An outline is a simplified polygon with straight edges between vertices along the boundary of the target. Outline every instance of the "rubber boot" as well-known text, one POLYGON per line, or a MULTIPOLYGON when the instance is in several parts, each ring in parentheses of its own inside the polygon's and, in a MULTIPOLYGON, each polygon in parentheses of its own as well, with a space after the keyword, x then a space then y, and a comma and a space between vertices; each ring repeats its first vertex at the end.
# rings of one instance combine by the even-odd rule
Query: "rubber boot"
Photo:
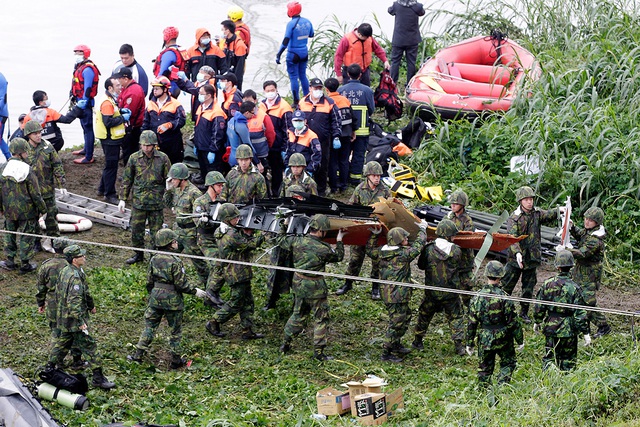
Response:
POLYGON ((464 356, 467 354, 464 346, 461 341, 456 341, 458 340, 454 341, 455 346, 455 350, 456 354, 460 356, 464 356))
POLYGON ((343 285, 334 293, 337 295, 342 295, 346 293, 352 289, 352 280, 347 279, 343 285))
POLYGON ((22 261, 22 264, 19 271, 22 275, 23 274, 29 273, 36 270, 38 265, 31 263, 27 260, 28 261, 22 261))
POLYGON ((213 320, 207 322, 205 326, 206 330, 212 335, 219 338, 224 337, 226 334, 220 331, 220 325, 217 321, 213 320))
POLYGON ((380 285, 377 283, 373 283, 372 286, 371 295, 371 299, 374 300, 380 300, 381 298, 380 289, 380 285))
POLYGON ((13 270, 14 270, 19 267, 15 264, 15 263, 13 258, 6 258, 8 259, 4 261, 0 261, 0 267, 10 271, 13 270))
POLYGON ((334 358, 325 354, 324 351, 324 347, 321 347, 314 349, 314 354, 313 356, 316 360, 324 362, 325 361, 333 360, 334 358))
POLYGON ((173 355, 172 353, 172 359, 170 365, 170 369, 178 369, 184 366, 187 362, 186 358, 181 358, 180 355, 174 353, 173 355))
POLYGON ((607 324, 609 323, 603 323, 605 324, 599 326, 597 331, 594 335, 594 338, 599 338, 612 332, 611 326, 607 324))
POLYGON ((381 360, 393 363, 399 363, 403 361, 402 357, 393 354, 390 349, 385 348, 381 356, 381 360))
POLYGON ((420 350, 424 350, 423 337, 421 336, 416 335, 413 342, 412 343, 412 347, 415 349, 420 350))
POLYGON ((144 261, 144 252, 142 251, 135 251, 135 255, 125 261, 127 265, 131 265, 140 262, 144 261))
POLYGON ((51 238, 44 238, 42 239, 41 240, 41 246, 42 250, 43 250, 50 253, 55 253, 55 251, 52 246, 52 243, 51 238))
POLYGON ((141 363, 143 358, 145 354, 145 351, 137 348, 134 354, 133 355, 129 355, 127 356, 127 360, 132 361, 137 363, 141 363))
POLYGON ((107 390, 111 389, 115 387, 115 383, 108 381, 106 377, 104 376, 101 368, 97 368, 93 370, 92 386, 103 389, 107 390))
POLYGON ((264 334, 254 332, 251 328, 244 330, 241 337, 242 340, 252 340, 257 339, 264 338, 264 334))

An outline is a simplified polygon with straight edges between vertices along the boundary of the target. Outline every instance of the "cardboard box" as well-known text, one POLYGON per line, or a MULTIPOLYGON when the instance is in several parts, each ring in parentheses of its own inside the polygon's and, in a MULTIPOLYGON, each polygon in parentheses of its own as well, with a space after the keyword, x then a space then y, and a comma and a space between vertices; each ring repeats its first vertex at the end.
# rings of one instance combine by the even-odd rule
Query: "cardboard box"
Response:
POLYGON ((357 381, 351 381, 341 385, 348 387, 348 392, 350 399, 351 414, 355 417, 356 416, 355 399, 356 396, 368 393, 382 393, 382 387, 387 384, 377 379, 372 379, 368 378, 361 382, 357 381))
POLYGON ((317 413, 329 416, 332 415, 342 415, 350 410, 350 397, 348 392, 340 391, 330 387, 328 387, 317 392, 316 396, 317 404, 317 413))
POLYGON ((356 418, 359 423, 363 425, 380 425, 387 421, 387 410, 385 397, 385 393, 366 393, 357 396, 353 399, 356 410, 356 418))
POLYGON ((399 388, 385 395, 386 400, 386 404, 388 417, 391 417, 397 413, 398 409, 404 409, 403 394, 403 388, 399 388))

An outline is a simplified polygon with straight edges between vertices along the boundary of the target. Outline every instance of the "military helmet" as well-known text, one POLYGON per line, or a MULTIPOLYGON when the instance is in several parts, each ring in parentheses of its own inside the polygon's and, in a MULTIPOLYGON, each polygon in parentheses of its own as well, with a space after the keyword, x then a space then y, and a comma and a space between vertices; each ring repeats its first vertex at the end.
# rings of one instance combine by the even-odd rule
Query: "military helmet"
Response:
POLYGON ((436 228, 436 235, 440 237, 450 237, 456 235, 459 231, 456 225, 451 220, 447 219, 442 219, 438 224, 436 228))
POLYGON ((467 194, 462 190, 457 190, 453 192, 452 192, 449 197, 449 203, 452 204, 457 204, 461 205, 465 207, 469 205, 469 199, 467 194))
POLYGON ((599 225, 603 225, 602 224, 604 220, 604 212, 601 208, 597 207, 591 207, 585 212, 584 217, 585 218, 590 219, 596 222, 598 226, 599 225))
POLYGON ((489 278, 500 278, 504 277, 505 273, 505 268, 503 264, 498 261, 494 260, 489 262, 488 262, 485 268, 485 276, 489 278))
POLYGON ((314 229, 320 231, 330 231, 330 221, 326 215, 322 214, 317 214, 312 216, 309 222, 309 228, 314 229))
POLYGON ((208 172, 205 178, 205 186, 209 186, 217 184, 222 183, 226 184, 227 182, 223 175, 218 171, 210 171, 212 172, 208 172))
POLYGON ((21 138, 15 138, 10 142, 9 146, 11 154, 15 156, 29 151, 29 144, 25 139, 21 138))
POLYGON ((86 254, 86 250, 82 249, 79 245, 75 244, 66 247, 63 252, 66 257, 71 260, 85 255, 86 254))
POLYGON ((71 244, 68 238, 64 237, 57 237, 52 241, 52 245, 53 249, 60 253, 61 252, 68 246, 71 244))
POLYGON ((387 241, 392 245, 400 245, 405 239, 409 237, 409 233, 401 227, 393 227, 387 234, 387 241))
POLYGON ((230 203, 224 203, 220 208, 218 214, 218 219, 221 221, 228 221, 235 218, 240 216, 240 212, 234 204, 230 203))
POLYGON ((146 130, 141 133, 140 140, 140 144, 144 146, 145 145, 157 145, 158 143, 157 135, 152 131, 150 130, 146 130))
POLYGON ((523 186, 516 190, 516 198, 519 203, 523 198, 534 197, 536 196, 535 192, 531 187, 527 186, 523 186))
POLYGON ((369 161, 369 162, 365 164, 363 170, 363 174, 364 176, 373 175, 382 175, 383 171, 381 166, 378 162, 374 161, 369 161))
POLYGON ((41 132, 42 130, 42 126, 37 122, 33 120, 28 121, 24 126, 23 133, 26 137, 32 133, 37 132, 41 132))
POLYGON ((574 265, 574 259, 573 255, 570 251, 566 250, 561 250, 556 254, 555 259, 555 265, 557 268, 564 267, 573 267, 574 265))
POLYGON ((305 193, 305 190, 302 186, 294 184, 286 188, 285 193, 285 197, 293 197, 294 195, 298 195, 298 193, 305 193))
POLYGON ((302 166, 306 167, 307 165, 306 159, 303 154, 299 153, 293 153, 289 159, 289 163, 288 165, 289 167, 294 166, 302 166))
POLYGON ((168 175, 169 178, 176 179, 185 180, 189 178, 189 171, 187 166, 183 163, 174 163, 170 168, 168 175))
POLYGON ((168 228, 163 228, 158 230, 155 237, 155 243, 156 247, 163 247, 167 246, 177 239, 176 233, 172 230, 168 228))
POLYGON ((242 144, 237 147, 236 152, 236 159, 241 159, 252 158, 253 156, 252 150, 250 146, 246 144, 242 144))

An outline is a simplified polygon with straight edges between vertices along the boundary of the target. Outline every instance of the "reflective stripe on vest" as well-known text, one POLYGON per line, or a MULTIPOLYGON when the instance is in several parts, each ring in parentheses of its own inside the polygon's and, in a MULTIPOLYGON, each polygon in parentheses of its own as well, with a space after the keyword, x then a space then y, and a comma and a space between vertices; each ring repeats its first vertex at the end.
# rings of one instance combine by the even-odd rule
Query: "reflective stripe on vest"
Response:
POLYGON ((360 117, 360 126, 357 130, 356 128, 355 131, 356 136, 366 136, 370 135, 370 129, 368 125, 367 114, 368 114, 368 110, 366 105, 358 105, 356 106, 352 106, 353 114, 360 117))

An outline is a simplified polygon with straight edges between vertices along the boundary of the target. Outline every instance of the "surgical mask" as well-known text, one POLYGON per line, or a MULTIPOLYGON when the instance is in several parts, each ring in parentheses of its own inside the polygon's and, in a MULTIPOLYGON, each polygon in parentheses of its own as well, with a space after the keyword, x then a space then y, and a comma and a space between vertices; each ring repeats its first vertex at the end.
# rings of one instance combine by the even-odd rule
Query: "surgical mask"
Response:
POLYGON ((205 80, 205 75, 202 73, 198 73, 197 76, 197 81, 200 82, 204 82, 205 80))
POLYGON ((319 99, 323 94, 323 90, 313 90, 312 93, 313 97, 317 99, 319 99))
POLYGON ((294 129, 299 130, 300 130, 304 129, 305 123, 304 125, 304 121, 292 121, 292 126, 293 124, 294 129))
POLYGON ((217 84, 218 89, 223 90, 225 89, 225 85, 222 82, 218 81, 217 84))
POLYGON ((48 108, 48 106, 49 108, 51 104, 50 100, 46 100, 45 102, 44 100, 44 107, 48 108))
POLYGON ((74 55, 75 57, 75 63, 78 64, 84 61, 84 55, 74 55))
POLYGON ((115 101, 116 100, 118 99, 118 94, 116 93, 111 93, 111 95, 115 101))
POLYGON ((278 95, 277 92, 266 92, 265 95, 266 99, 270 100, 274 100, 277 96, 278 95))
POLYGON ((201 94, 198 95, 198 100, 200 103, 204 103, 205 101, 205 95, 201 94))
POLYGON ((201 45, 206 45, 210 43, 211 41, 211 39, 209 38, 202 38, 200 41, 201 45))

